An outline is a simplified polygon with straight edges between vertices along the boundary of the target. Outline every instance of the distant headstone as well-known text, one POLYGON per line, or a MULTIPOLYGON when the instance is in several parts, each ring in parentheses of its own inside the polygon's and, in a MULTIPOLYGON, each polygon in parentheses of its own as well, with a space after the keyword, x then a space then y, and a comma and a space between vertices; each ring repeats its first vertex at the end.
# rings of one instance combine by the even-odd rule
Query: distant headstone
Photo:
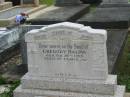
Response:
POLYGON ((118 86, 117 83, 117 76, 113 75, 108 75, 108 69, 106 47, 107 34, 106 30, 93 29, 90 27, 85 26, 78 24, 66 22, 62 23, 61 23, 48 26, 41 29, 32 30, 26 34, 25 39, 27 43, 28 65, 28 72, 22 79, 22 83, 14 92, 14 97, 70 97, 123 97, 125 91, 125 87, 123 86, 118 86))
POLYGON ((60 6, 73 5, 77 5, 81 4, 80 0, 56 0, 55 3, 56 6, 60 6))
POLYGON ((5 2, 5 0, 0 0, 0 4, 5 2))
POLYGON ((21 5, 33 5, 38 6, 39 4, 39 0, 21 0, 21 5))
POLYGON ((128 0, 103 0, 103 3, 107 3, 110 4, 108 3, 113 4, 117 4, 128 3, 128 0))

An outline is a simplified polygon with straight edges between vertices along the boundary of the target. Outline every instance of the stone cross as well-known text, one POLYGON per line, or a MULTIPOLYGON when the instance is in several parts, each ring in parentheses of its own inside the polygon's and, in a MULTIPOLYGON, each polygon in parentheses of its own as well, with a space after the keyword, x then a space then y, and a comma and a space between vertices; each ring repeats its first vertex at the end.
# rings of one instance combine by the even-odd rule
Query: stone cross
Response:
POLYGON ((55 3, 56 6, 60 6, 73 5, 79 5, 80 4, 80 0, 56 0, 55 3))
POLYGON ((24 6, 28 5, 32 5, 37 6, 39 5, 39 0, 21 0, 21 5, 26 5, 24 6))

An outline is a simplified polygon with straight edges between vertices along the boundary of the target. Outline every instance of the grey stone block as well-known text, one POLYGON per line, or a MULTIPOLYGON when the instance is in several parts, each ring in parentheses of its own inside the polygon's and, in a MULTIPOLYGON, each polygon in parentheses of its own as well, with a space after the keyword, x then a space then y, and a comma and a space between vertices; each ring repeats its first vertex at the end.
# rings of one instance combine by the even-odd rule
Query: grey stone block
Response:
POLYGON ((95 11, 85 15, 77 21, 79 23, 90 26, 94 28, 102 28, 109 29, 107 28, 115 29, 119 29, 128 28, 129 24, 128 26, 130 15, 130 11, 129 13, 130 7, 113 7, 111 8, 97 8, 95 11))
POLYGON ((109 8, 114 7, 130 7, 130 4, 123 4, 119 3, 121 4, 100 4, 100 6, 98 7, 102 8, 106 8, 111 7, 109 8))
POLYGON ((80 0, 56 0, 55 3, 56 6, 64 6, 71 5, 69 6, 75 5, 79 5, 80 3, 81 5, 80 0))
POLYGON ((108 34, 107 47, 108 61, 108 63, 109 73, 113 73, 115 69, 115 65, 118 59, 118 58, 122 52, 122 50, 124 46, 124 44, 128 34, 128 30, 126 29, 108 29, 107 32, 108 30, 108 34))
POLYGON ((60 97, 58 96, 63 97, 123 97, 124 96, 125 88, 124 86, 117 86, 117 89, 114 95, 102 95, 98 94, 100 95, 95 94, 81 93, 72 92, 58 91, 54 90, 56 91, 43 90, 37 89, 22 89, 20 85, 14 92, 14 97, 34 97, 38 96, 43 97, 51 97, 49 96, 54 97, 60 97))
POLYGON ((117 82, 117 76, 111 75, 109 75, 107 79, 105 81, 99 80, 83 80, 77 79, 57 78, 41 77, 36 76, 38 77, 36 77, 32 76, 27 73, 22 79, 21 82, 22 80, 22 88, 25 89, 33 89, 50 90, 56 90, 73 92, 90 93, 94 93, 108 95, 113 95, 115 93, 117 82))
POLYGON ((67 21, 73 21, 73 22, 75 21, 83 15, 89 10, 89 5, 84 5, 80 4, 82 5, 74 6, 59 7, 57 7, 51 6, 50 9, 52 10, 47 11, 47 12, 40 15, 36 18, 29 20, 27 21, 30 22, 32 24, 37 24, 46 25, 60 22, 67 21))

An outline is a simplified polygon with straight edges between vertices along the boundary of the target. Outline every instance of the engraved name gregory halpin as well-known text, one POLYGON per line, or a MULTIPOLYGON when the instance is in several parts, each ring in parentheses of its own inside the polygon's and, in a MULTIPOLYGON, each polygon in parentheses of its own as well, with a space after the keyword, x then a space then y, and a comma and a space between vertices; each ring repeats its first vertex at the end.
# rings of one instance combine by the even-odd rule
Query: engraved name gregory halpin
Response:
POLYGON ((54 44, 49 45, 41 44, 40 42, 39 47, 41 50, 42 48, 42 53, 44 57, 44 60, 61 60, 76 61, 87 61, 87 60, 88 44, 77 44, 77 43, 62 45, 58 44, 60 45, 56 44, 58 45, 54 44))

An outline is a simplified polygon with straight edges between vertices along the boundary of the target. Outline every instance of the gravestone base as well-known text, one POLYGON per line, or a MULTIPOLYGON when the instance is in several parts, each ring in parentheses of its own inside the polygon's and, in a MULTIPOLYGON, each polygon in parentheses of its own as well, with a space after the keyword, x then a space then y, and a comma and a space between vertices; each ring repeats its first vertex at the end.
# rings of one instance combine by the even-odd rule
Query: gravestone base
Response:
POLYGON ((71 79, 65 78, 53 78, 45 77, 35 76, 31 76, 31 75, 27 73, 22 79, 21 82, 22 80, 22 88, 25 89, 38 89, 45 90, 43 89, 48 90, 59 90, 64 91, 68 90, 74 92, 92 93, 103 94, 112 94, 110 95, 114 94, 117 84, 117 76, 111 75, 110 74, 106 80, 87 80, 75 79, 69 78, 71 79))
POLYGON ((45 96, 50 97, 50 96, 55 97, 60 97, 58 96, 65 97, 74 97, 72 96, 79 97, 123 97, 123 96, 125 92, 125 87, 123 86, 118 86, 117 83, 117 76, 115 75, 108 75, 108 78, 105 80, 84 80, 78 79, 54 78, 45 77, 35 76, 30 76, 32 75, 28 73, 22 78, 21 82, 21 86, 18 87, 14 92, 14 97, 41 97, 45 96))
POLYGON ((52 6, 45 9, 45 12, 36 17, 28 19, 28 22, 34 25, 39 25, 37 24, 46 25, 62 22, 67 21, 75 21, 83 15, 88 12, 89 8, 89 6, 87 3, 86 5, 82 4, 81 5, 75 6, 68 6, 60 7, 52 6))
POLYGON ((124 4, 120 4, 112 3, 113 4, 106 3, 102 3, 99 7, 103 8, 112 7, 130 7, 130 4, 126 3, 128 4, 122 3, 124 4))
POLYGON ((80 0, 56 0, 56 1, 55 5, 58 6, 69 6, 80 5, 81 4, 80 0))
POLYGON ((15 90, 14 95, 14 97, 124 97, 125 87, 123 86, 117 86, 117 87, 116 91, 114 95, 108 95, 94 94, 82 93, 78 92, 77 93, 75 92, 58 91, 47 90, 33 89, 23 89, 22 86, 20 86, 15 90))

